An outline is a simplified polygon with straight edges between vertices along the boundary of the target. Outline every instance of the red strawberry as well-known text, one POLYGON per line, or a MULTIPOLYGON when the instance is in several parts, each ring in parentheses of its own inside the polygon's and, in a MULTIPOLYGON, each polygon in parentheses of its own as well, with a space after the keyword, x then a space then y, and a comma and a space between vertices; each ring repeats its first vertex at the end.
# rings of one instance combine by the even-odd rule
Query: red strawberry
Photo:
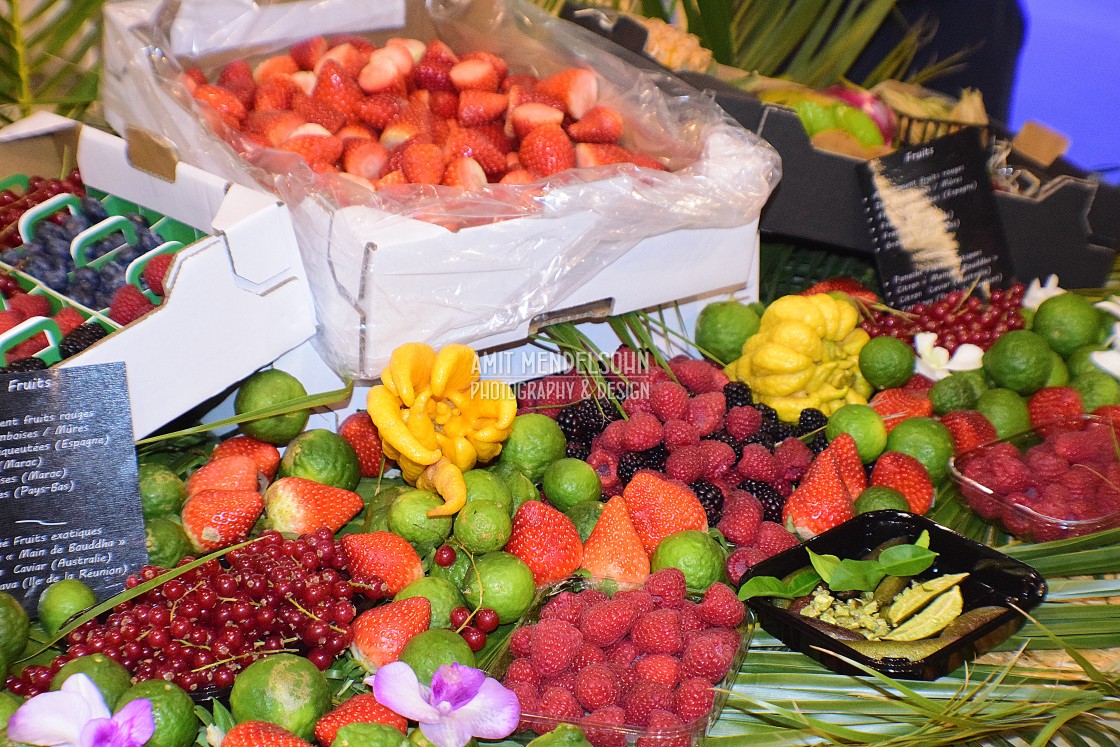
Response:
POLYGON ((580 143, 574 148, 576 166, 582 168, 627 163, 641 167, 664 171, 666 167, 654 158, 631 151, 612 143, 580 143))
POLYGON ((383 176, 374 182, 374 189, 380 189, 400 185, 405 185, 409 183, 401 170, 394 170, 383 176))
POLYGON ((852 496, 856 496, 866 488, 867 484, 866 472, 860 459, 854 438, 847 434, 841 434, 829 444, 826 450, 837 465, 842 479, 848 491, 852 496))
POLYGON ((383 175, 388 161, 388 152, 379 141, 371 138, 351 138, 344 146, 343 164, 345 172, 371 180, 379 178, 383 175))
POLYGON ((479 58, 463 59, 451 67, 449 75, 457 91, 472 91, 497 92, 499 84, 499 72, 489 60, 479 58))
POLYGON ((927 417, 933 414, 932 404, 928 397, 923 393, 901 388, 882 390, 872 398, 869 404, 883 419, 888 434, 899 423, 910 417, 927 417))
POLYGON ((562 513, 540 501, 532 500, 521 505, 514 518, 511 536, 505 547, 506 551, 516 556, 526 563, 533 572, 534 580, 538 586, 562 580, 579 568, 583 560, 583 548, 578 531, 570 519, 562 513))
POLYGON ((877 460, 873 469, 870 482, 871 486, 883 486, 895 489, 904 495, 912 513, 922 514, 929 510, 934 496, 934 488, 928 472, 922 463, 912 456, 899 452, 888 451, 882 454, 877 460))
POLYGON ((560 126, 545 124, 534 129, 522 140, 519 152, 520 162, 524 168, 539 176, 549 176, 572 167, 575 163, 574 153, 571 141, 560 126))
POLYGON ((707 531, 708 525, 705 512, 694 492, 685 485, 669 480, 659 473, 649 470, 639 470, 625 488, 623 494, 630 518, 636 532, 641 539, 646 552, 651 555, 662 539, 676 532, 691 529, 707 531))
POLYGON ((376 93, 355 104, 353 111, 355 116, 361 121, 378 130, 382 130, 399 117, 407 107, 408 101, 402 96, 391 93, 376 93))
POLYGON ((981 413, 975 410, 953 410, 940 417, 940 421, 949 430, 954 442, 954 450, 958 455, 977 446, 997 439, 998 435, 992 423, 981 413))
POLYGON ((443 91, 456 92, 455 87, 450 75, 450 71, 453 66, 452 63, 428 60, 421 60, 413 69, 411 75, 412 82, 416 89, 431 91, 443 91))
POLYGON ((50 301, 46 296, 36 294, 22 293, 18 293, 13 295, 8 301, 9 308, 22 313, 25 318, 38 317, 49 317, 51 312, 50 301))
POLYGON ((232 455, 220 455, 204 464, 189 477, 186 484, 188 496, 204 490, 255 490, 259 489, 258 466, 254 459, 244 455, 236 454, 232 455))
POLYGON ((1049 421, 1078 416, 1084 413, 1084 407, 1079 392, 1074 388, 1067 386, 1053 386, 1042 388, 1030 396, 1027 404, 1032 428, 1036 428, 1049 421))
POLYGON ((109 309, 109 317, 120 324, 125 325, 129 324, 155 309, 155 305, 138 289, 130 284, 124 284, 116 291, 111 301, 109 309))
POLYGON ((466 126, 479 125, 496 120, 504 115, 508 106, 508 95, 504 94, 477 90, 465 90, 460 93, 457 118, 460 123, 466 126))
POLYGON ((564 118, 564 111, 543 103, 529 102, 512 107, 509 114, 509 124, 512 132, 520 139, 524 138, 534 129, 545 124, 561 125, 564 118))
POLYGON ((431 621, 431 603, 426 597, 412 597, 372 608, 355 618, 351 625, 353 636, 351 651, 364 668, 371 671, 397 660, 401 651, 411 638, 428 629, 431 621))
POLYGON ((253 76, 258 85, 272 78, 287 76, 299 71, 300 67, 290 55, 284 54, 270 57, 257 64, 253 71, 253 76))
POLYGON ((292 111, 301 117, 307 122, 320 125, 330 134, 337 132, 347 121, 347 115, 330 105, 316 100, 301 92, 297 92, 293 97, 292 104, 292 111))
POLYGON ((344 159, 348 152, 346 148, 348 141, 355 140, 362 140, 377 139, 377 135, 371 128, 364 124, 356 122, 350 122, 342 127, 335 135, 344 141, 344 159))
POLYGON ((444 158, 449 162, 456 157, 470 157, 480 165, 486 176, 498 176, 506 171, 506 158, 483 132, 474 128, 457 127, 451 130, 443 147, 444 158))
POLYGON ((224 88, 213 85, 206 84, 197 86, 193 93, 195 99, 212 107, 226 124, 235 129, 239 129, 247 114, 246 106, 232 93, 224 88))
POLYGON ((184 85, 188 86, 188 90, 193 91, 198 86, 208 84, 209 80, 204 72, 196 66, 191 66, 184 69, 183 79, 184 85))
POLYGON ((268 79, 261 83, 255 91, 253 111, 282 110, 287 110, 291 108, 293 99, 296 93, 302 91, 297 83, 289 76, 277 76, 268 79))
POLYGON ((604 664, 593 664, 582 669, 576 676, 573 694, 581 706, 587 711, 594 711, 600 708, 608 707, 616 704, 621 693, 618 680, 611 668, 604 664))
POLYGON ((407 734, 408 724, 407 720, 380 703, 372 693, 360 693, 346 700, 317 721, 314 728, 315 739, 322 745, 332 745, 339 729, 351 723, 374 723, 383 724, 398 729, 403 734, 407 734))
POLYGON ((271 481, 275 475, 281 458, 280 453, 276 446, 255 439, 245 435, 238 435, 221 442, 213 451, 210 458, 211 463, 228 456, 239 456, 248 457, 254 461, 258 471, 265 476, 266 480, 271 481))
POLYGON ((734 590, 720 582, 715 582, 705 592, 703 598, 696 610, 701 620, 715 627, 734 628, 740 624, 745 616, 745 606, 738 598, 734 590))
POLYGON ((311 747, 310 743, 281 727, 270 722, 258 721, 246 721, 235 725, 230 731, 226 733, 221 743, 222 747, 311 747))
POLYGON ((208 489, 192 493, 183 506, 181 517, 184 530, 196 550, 202 552, 210 552, 243 541, 248 535, 264 508, 262 497, 256 490, 218 490, 208 489))
POLYGON ((568 126, 568 133, 573 141, 581 143, 614 143, 621 137, 623 128, 623 117, 615 110, 607 106, 599 105, 587 111, 582 118, 568 126))
POLYGON ((334 164, 342 154, 343 146, 341 139, 329 134, 325 135, 312 135, 294 135, 280 144, 280 149, 298 154, 310 165, 321 164, 334 164))
POLYGON ((630 632, 630 639, 639 651, 649 654, 677 654, 683 646, 680 611, 676 609, 662 608, 646 613, 636 620, 630 632))
POLYGON ((364 508, 364 503, 360 495, 351 491, 324 484, 301 477, 283 477, 275 482, 266 490, 264 498, 269 525, 275 530, 299 535, 313 532, 322 527, 327 527, 333 533, 338 531, 364 508))
POLYGON ((401 157, 402 170, 409 182, 416 184, 439 184, 442 180, 445 166, 442 148, 437 145, 429 143, 414 143, 405 147, 401 157))
POLYGON ((626 503, 621 496, 614 496, 607 501, 596 524, 584 545, 583 566, 595 578, 610 578, 624 584, 640 584, 649 576, 649 560, 643 544, 631 521, 626 503))
POLYGON ((64 306, 51 317, 59 327, 64 336, 75 329, 85 323, 85 319, 77 309, 69 306, 64 306))
POLYGON ((839 291, 867 303, 878 303, 879 297, 855 279, 848 277, 838 276, 817 283, 802 291, 799 295, 811 295, 839 291))
POLYGON ((407 90, 407 76, 412 72, 412 68, 404 69, 393 53, 376 53, 371 55, 367 62, 361 69, 357 77, 357 84, 363 92, 370 94, 404 94, 407 90))
POLYGON ((485 186, 487 182, 486 174, 482 167, 474 158, 466 157, 456 157, 448 164, 441 183, 447 186, 457 187, 467 191, 475 191, 485 186))
POLYGON ((412 545, 398 535, 385 531, 344 535, 342 540, 350 574, 358 582, 369 580, 376 576, 387 584, 389 594, 394 596, 411 582, 423 576, 422 562, 412 545))
POLYGON ((315 74, 321 79, 325 68, 330 63, 337 65, 351 80, 355 81, 370 59, 373 46, 368 41, 354 37, 354 43, 348 41, 336 42, 334 46, 330 47, 317 64, 314 70, 315 74))
POLYGON ((327 40, 321 36, 316 36, 297 43, 290 48, 289 53, 300 69, 307 71, 313 70, 320 59, 326 52, 328 48, 327 40))
POLYGON ((364 97, 363 91, 354 80, 343 68, 339 63, 332 59, 327 59, 318 73, 317 82, 311 96, 313 100, 329 106, 347 116, 352 115, 355 104, 364 97))
MULTIPOLYGON (((338 427, 338 435, 348 442, 358 456, 361 473, 363 477, 374 477, 382 473, 383 461, 383 452, 379 434, 368 412, 358 411, 346 417, 338 427)), ((385 462, 385 468, 389 466, 390 462, 385 462)))
POLYGON ((915 372, 911 377, 903 386, 902 388, 908 391, 919 393, 926 393, 931 389, 935 382, 931 379, 915 372))
POLYGON ((504 81, 509 72, 509 65, 503 58, 493 53, 480 50, 476 50, 466 53, 460 57, 460 61, 475 60, 482 60, 487 62, 494 68, 498 75, 499 81, 504 81))
POLYGON ((538 81, 534 87, 534 91, 563 102, 566 111, 572 118, 579 120, 596 104, 598 97, 598 79, 594 72, 586 69, 570 68, 538 81))
POLYGON ((531 662, 539 674, 545 677, 549 677, 565 671, 583 641, 582 633, 573 625, 556 617, 539 621, 532 629, 532 634, 529 642, 531 662))
POLYGON ((253 104, 256 85, 251 68, 245 60, 237 59, 227 64, 220 73, 217 84, 234 94, 247 111, 253 104))
POLYGON ((164 281, 175 258, 174 254, 169 253, 155 256, 149 259, 145 265, 142 274, 144 281, 152 292, 161 297, 167 293, 164 285, 164 281))
POLYGON ((799 486, 789 497, 783 509, 783 522, 804 536, 814 536, 853 517, 853 499, 866 487, 866 481, 855 478, 854 469, 850 461, 853 454, 861 477, 864 473, 853 440, 848 434, 842 434, 817 456, 806 472, 799 486))

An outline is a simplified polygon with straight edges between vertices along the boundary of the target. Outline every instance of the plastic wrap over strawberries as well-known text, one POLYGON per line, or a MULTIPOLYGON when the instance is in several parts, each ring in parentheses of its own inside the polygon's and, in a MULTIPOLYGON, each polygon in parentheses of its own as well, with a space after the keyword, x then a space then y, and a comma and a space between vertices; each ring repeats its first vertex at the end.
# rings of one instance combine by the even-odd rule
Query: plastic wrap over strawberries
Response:
MULTIPOLYGON (((326 0, 258 5, 242 0, 185 0, 176 6, 148 0, 125 0, 107 5, 104 98, 109 122, 119 130, 138 125, 174 142, 182 158, 233 181, 267 186, 289 203, 318 314, 317 350, 338 373, 361 379, 376 378, 395 346, 409 340, 498 344, 523 337, 531 319, 569 306, 584 286, 638 248, 667 265, 657 287, 631 301, 615 299, 614 313, 697 294, 697 289, 679 281, 717 244, 741 241, 744 265, 756 262, 754 237, 759 213, 780 176, 780 159, 768 144, 727 117, 710 98, 669 76, 641 71, 600 48, 587 31, 550 16, 519 0, 377 0, 326 0), (385 184, 327 168, 247 134, 190 93, 184 71, 197 66, 213 81, 231 60, 243 58, 253 65, 315 35, 360 35, 379 49, 392 37, 443 41, 457 56, 483 50, 504 59, 510 74, 543 78, 572 67, 595 72, 598 103, 622 115, 623 129, 617 144, 657 169, 629 163, 596 164, 595 159, 544 177, 537 173, 520 183, 473 183, 467 188, 437 184, 385 184)), ((707 291, 743 282, 732 269, 707 291)))

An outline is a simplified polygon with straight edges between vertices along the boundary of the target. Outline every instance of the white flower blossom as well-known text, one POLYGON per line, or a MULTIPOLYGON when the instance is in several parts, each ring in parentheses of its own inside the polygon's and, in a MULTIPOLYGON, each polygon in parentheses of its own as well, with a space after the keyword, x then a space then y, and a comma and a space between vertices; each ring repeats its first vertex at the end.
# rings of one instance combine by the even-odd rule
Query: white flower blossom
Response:
POLYGON ((1046 279, 1045 284, 1041 284, 1037 278, 1033 279, 1029 285, 1021 302, 1023 308, 1037 309, 1040 304, 1050 298, 1067 292, 1058 286, 1058 277, 1052 273, 1046 279))
POLYGON ((938 336, 930 331, 914 335, 914 346, 917 353, 915 372, 935 381, 942 379, 957 371, 980 369, 984 350, 975 345, 968 343, 959 345, 951 357, 946 348, 935 345, 938 336))

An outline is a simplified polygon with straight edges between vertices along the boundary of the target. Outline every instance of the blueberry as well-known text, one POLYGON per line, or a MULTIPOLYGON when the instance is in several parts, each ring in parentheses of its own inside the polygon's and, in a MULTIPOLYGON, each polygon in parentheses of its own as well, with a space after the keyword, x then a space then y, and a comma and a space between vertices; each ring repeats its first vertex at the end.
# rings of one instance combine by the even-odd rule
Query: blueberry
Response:
POLYGON ((100 201, 89 197, 82 197, 80 204, 80 211, 87 217, 91 223, 99 222, 106 219, 108 215, 107 211, 100 201))
POLYGON ((80 232, 90 227, 91 223, 87 216, 82 213, 75 214, 71 213, 66 216, 63 221, 63 226, 71 235, 75 235, 80 232))
POLYGON ((46 286, 58 292, 65 292, 69 284, 67 269, 60 264, 55 263, 50 265, 46 272, 36 277, 46 286))
POLYGON ((149 230, 137 230, 137 241, 136 245, 140 250, 140 254, 145 253, 159 246, 165 242, 156 234, 149 230))
POLYGON ((68 265, 72 263, 72 258, 70 240, 63 238, 57 238, 52 236, 44 242, 44 253, 53 259, 64 264, 68 265))
POLYGON ((87 266, 74 270, 72 287, 80 285, 95 289, 100 287, 102 283, 101 274, 97 269, 87 266))
POLYGON ((144 216, 138 213, 130 213, 123 216, 126 218, 135 226, 138 232, 143 229, 145 230, 150 228, 150 221, 144 216))

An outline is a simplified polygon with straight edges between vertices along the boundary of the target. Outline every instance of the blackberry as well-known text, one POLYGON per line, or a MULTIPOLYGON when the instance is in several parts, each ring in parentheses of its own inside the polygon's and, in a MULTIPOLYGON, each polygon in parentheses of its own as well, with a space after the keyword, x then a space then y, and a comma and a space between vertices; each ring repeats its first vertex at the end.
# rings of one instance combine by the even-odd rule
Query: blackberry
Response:
POLYGON ((779 492, 768 483, 752 480, 746 480, 740 484, 739 488, 745 490, 755 496, 763 506, 763 520, 782 524, 782 513, 786 500, 779 492))
POLYGON ((828 421, 828 417, 823 414, 820 410, 813 408, 807 408, 801 411, 798 422, 799 431, 797 435, 805 435, 811 432, 826 428, 828 421))
POLYGON ((568 442, 590 443, 590 439, 583 436, 578 422, 579 418, 574 405, 570 405, 561 409, 557 414, 556 421, 568 442))
POLYGON ((814 455, 821 453, 828 445, 828 441, 827 437, 823 431, 819 431, 806 442, 807 447, 812 451, 814 455))
POLYGON ((608 397, 603 397, 598 400, 599 405, 595 410, 605 418, 605 425, 618 420, 622 419, 622 413, 620 410, 620 403, 608 397))
POLYGON ((734 450, 737 462, 742 456, 743 446, 748 442, 735 439, 730 433, 722 429, 706 436, 704 438, 708 440, 716 440, 727 444, 734 450))
POLYGON ((722 516, 724 496, 720 488, 706 480, 700 479, 688 485, 695 493, 706 513, 709 526, 717 526, 722 516))
POLYGON ((577 426, 586 437, 585 439, 588 443, 605 428, 609 420, 609 413, 613 412, 618 417, 618 411, 606 400, 585 399, 573 406, 575 412, 577 426))
POLYGON ((566 448, 566 456, 572 458, 583 460, 586 460, 590 453, 590 447, 582 443, 573 441, 568 441, 566 448))
POLYGON ((33 356, 10 362, 7 367, 0 370, 6 373, 27 372, 44 370, 48 368, 47 364, 42 359, 33 356))
POLYGON ((764 429, 777 424, 779 419, 775 410, 764 403, 757 403, 753 405, 762 417, 762 427, 764 429))
POLYGON ((775 443, 779 443, 789 437, 794 437, 799 436, 797 424, 789 423, 783 421, 779 421, 767 428, 775 443))
POLYGON ((724 386, 723 391, 728 409, 734 407, 754 404, 751 390, 749 386, 741 382, 730 382, 724 386))
POLYGON ((617 474, 622 484, 624 485, 628 484, 638 470, 644 468, 643 458, 640 452, 629 452, 620 456, 618 460, 617 474))
POLYGON ((63 337, 59 346, 60 355, 64 359, 71 357, 83 351, 106 336, 107 332, 101 324, 95 322, 91 322, 79 326, 63 337))
POLYGON ((663 470, 668 456, 668 451, 664 444, 660 444, 647 450, 635 453, 641 458, 641 467, 658 470, 663 470))

